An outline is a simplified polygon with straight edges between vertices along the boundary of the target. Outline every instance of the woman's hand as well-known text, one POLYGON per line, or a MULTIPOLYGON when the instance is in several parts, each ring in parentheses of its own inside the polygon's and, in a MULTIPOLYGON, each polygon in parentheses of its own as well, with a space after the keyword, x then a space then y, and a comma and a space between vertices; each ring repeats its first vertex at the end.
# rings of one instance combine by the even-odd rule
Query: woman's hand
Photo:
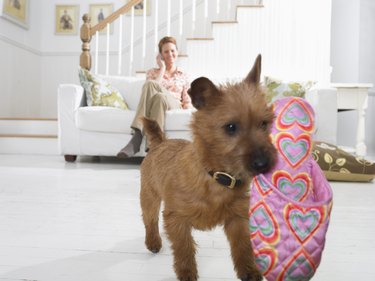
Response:
POLYGON ((164 61, 161 55, 159 53, 156 58, 157 65, 158 65, 161 70, 165 70, 166 68, 165 62, 164 61))

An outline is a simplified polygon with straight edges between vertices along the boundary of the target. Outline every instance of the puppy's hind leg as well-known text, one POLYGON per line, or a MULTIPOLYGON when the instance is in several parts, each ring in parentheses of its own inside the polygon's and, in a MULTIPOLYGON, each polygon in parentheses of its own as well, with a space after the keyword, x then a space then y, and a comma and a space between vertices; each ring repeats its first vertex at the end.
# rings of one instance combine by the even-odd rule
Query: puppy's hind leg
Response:
POLYGON ((158 226, 159 218, 159 214, 161 202, 161 197, 151 188, 147 188, 145 184, 149 184, 145 180, 141 180, 141 186, 140 199, 142 211, 142 214, 146 232, 145 242, 147 249, 154 253, 158 253, 162 246, 162 241, 159 232, 159 224, 158 226))

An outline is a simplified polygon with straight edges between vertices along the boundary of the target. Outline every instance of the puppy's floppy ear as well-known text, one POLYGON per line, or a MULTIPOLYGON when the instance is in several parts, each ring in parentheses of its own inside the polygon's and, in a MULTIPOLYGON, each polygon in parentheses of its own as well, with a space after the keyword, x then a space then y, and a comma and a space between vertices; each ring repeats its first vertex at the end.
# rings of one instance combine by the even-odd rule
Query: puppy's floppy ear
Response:
POLYGON ((261 54, 258 54, 258 55, 251 70, 248 75, 245 79, 244 81, 250 84, 254 83, 258 85, 260 81, 261 67, 261 54))
POLYGON ((191 83, 191 87, 188 91, 189 96, 191 97, 193 106, 197 109, 199 109, 205 106, 209 103, 211 99, 213 99, 219 95, 219 91, 215 85, 207 78, 203 77, 201 77, 196 79, 191 83))

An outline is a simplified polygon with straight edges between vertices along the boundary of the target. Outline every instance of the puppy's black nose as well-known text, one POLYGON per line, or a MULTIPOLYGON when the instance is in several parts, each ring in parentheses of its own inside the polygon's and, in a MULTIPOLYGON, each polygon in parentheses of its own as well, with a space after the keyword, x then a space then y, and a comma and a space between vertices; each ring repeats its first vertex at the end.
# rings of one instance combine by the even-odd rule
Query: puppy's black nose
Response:
POLYGON ((256 158, 251 161, 251 168, 256 171, 260 173, 263 173, 268 171, 270 166, 270 162, 268 158, 264 155, 260 155, 256 157, 256 158))

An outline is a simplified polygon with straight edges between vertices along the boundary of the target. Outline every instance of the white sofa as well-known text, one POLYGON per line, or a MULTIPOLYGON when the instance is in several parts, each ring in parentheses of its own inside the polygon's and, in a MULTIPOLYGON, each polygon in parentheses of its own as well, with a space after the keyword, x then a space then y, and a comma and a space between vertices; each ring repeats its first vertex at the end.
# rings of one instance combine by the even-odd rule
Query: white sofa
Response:
MULTIPOLYGON (((84 155, 99 156, 115 156, 122 147, 127 144, 131 137, 131 132, 130 125, 134 117, 144 80, 143 78, 129 77, 118 77, 112 76, 103 78, 120 91, 129 107, 129 111, 110 107, 104 107, 96 106, 92 107, 86 106, 86 100, 83 89, 80 85, 70 84, 61 84, 58 88, 58 135, 59 151, 65 158, 65 160, 70 162, 75 161, 76 157, 84 155)), ((307 93, 306 97, 315 109, 317 116, 317 126, 316 139, 329 142, 335 144, 336 140, 337 106, 335 89, 314 89, 307 93)), ((191 139, 189 124, 191 116, 194 110, 171 110, 166 113, 165 129, 164 130, 169 138, 178 138, 191 139)), ((144 156, 144 146, 136 156, 144 156)))
MULTIPOLYGON (((109 76, 111 77, 102 77, 113 86, 120 91, 129 107, 129 111, 116 108, 99 106, 86 106, 86 99, 84 94, 84 90, 80 85, 70 84, 61 84, 58 88, 58 140, 60 153, 65 156, 66 161, 70 162, 75 160, 77 156, 83 155, 102 156, 115 156, 123 146, 127 144, 131 138, 131 130, 130 125, 135 115, 135 111, 140 97, 142 87, 145 80, 143 78, 131 77, 123 77, 109 76)), ((193 110, 171 110, 166 112, 165 131, 168 137, 173 138, 181 138, 190 139, 189 123, 193 110)), ((142 149, 136 156, 144 156, 144 145, 142 145, 142 149)))

